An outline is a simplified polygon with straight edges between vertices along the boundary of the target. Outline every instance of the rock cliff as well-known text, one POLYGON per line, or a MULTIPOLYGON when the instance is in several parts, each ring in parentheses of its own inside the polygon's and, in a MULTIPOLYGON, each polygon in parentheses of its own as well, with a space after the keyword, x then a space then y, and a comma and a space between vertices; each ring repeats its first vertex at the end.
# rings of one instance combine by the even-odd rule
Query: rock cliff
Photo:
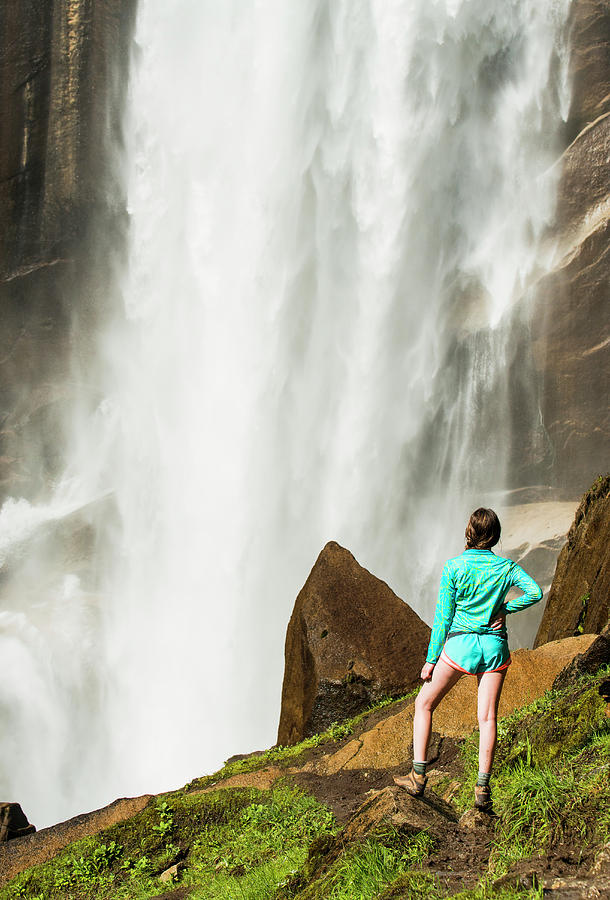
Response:
POLYGON ((75 380, 81 384, 90 379, 93 349, 89 335, 108 307, 113 257, 122 250, 125 224, 124 198, 113 155, 121 139, 121 118, 136 0, 50 0, 44 3, 26 0, 0 5, 0 97, 4 117, 0 135, 0 386, 0 495, 39 496, 62 464, 63 429, 75 380))
MULTIPOLYGON (((0 495, 39 496, 63 463, 64 428, 76 383, 82 404, 85 383, 95 403, 94 342, 89 338, 112 303, 113 260, 123 252, 126 214, 116 150, 122 144, 121 123, 136 0, 50 0, 46 2, 3 3, 0 13, 0 93, 4 112, 0 144, 0 299, 3 324, 0 343, 0 495)), ((572 101, 565 133, 555 231, 560 246, 556 266, 540 282, 532 322, 533 366, 540 385, 541 434, 531 435, 532 415, 513 378, 512 416, 518 437, 513 455, 511 485, 546 482, 575 497, 596 473, 605 469, 610 426, 605 400, 608 394, 608 317, 606 301, 610 262, 608 251, 610 93, 610 9, 607 0, 574 0, 570 22, 572 101)), ((518 354, 515 366, 522 371, 524 359, 518 354)))
POLYGON ((584 496, 579 506, 566 543, 559 556, 555 574, 542 620, 536 638, 535 646, 580 633, 599 633, 607 626, 610 619, 610 475, 599 478, 584 496))
POLYGON ((534 355, 541 383, 541 405, 544 427, 549 443, 546 465, 551 483, 575 492, 583 491, 594 475, 607 467, 610 427, 607 399, 610 391, 608 352, 610 340, 609 328, 608 285, 610 281, 609 235, 610 231, 610 6, 606 0, 574 0, 570 19, 572 98, 566 133, 569 143, 559 163, 561 167, 554 235, 558 242, 557 264, 540 282, 532 323, 534 355))

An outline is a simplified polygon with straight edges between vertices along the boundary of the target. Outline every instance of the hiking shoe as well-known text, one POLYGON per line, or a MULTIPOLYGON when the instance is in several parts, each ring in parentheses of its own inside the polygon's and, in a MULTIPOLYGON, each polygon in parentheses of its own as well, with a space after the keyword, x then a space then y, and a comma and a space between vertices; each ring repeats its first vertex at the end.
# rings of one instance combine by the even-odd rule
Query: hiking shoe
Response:
POLYGON ((474 804, 475 808, 479 809, 486 812, 492 812, 492 805, 491 790, 489 786, 475 785, 475 800, 474 804))
POLYGON ((408 775, 404 776, 394 776, 393 780, 395 784, 404 789, 412 796, 416 797, 423 795, 427 782, 427 777, 418 774, 412 769, 408 775))

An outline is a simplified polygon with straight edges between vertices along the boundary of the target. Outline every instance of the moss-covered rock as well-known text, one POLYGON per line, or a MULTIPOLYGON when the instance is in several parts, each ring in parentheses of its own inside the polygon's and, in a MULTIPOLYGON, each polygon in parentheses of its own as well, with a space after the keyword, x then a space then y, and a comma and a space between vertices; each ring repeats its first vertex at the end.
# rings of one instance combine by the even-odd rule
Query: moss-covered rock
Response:
POLYGON ((562 694, 550 694, 541 702, 539 710, 535 710, 525 718, 512 717, 503 724, 496 765, 509 765, 522 761, 537 766, 547 765, 562 755, 569 755, 582 748, 595 730, 606 721, 606 704, 599 693, 599 685, 597 681, 585 688, 577 686, 562 694))

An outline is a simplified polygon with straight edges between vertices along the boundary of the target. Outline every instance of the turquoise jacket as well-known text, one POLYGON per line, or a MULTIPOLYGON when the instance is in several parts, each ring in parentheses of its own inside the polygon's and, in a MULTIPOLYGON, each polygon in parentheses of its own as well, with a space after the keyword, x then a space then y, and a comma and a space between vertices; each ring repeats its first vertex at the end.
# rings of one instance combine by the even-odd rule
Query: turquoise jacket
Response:
POLYGON ((489 623, 499 614, 508 614, 520 611, 536 603, 542 598, 543 592, 533 579, 518 565, 510 560, 497 556, 490 550, 468 549, 459 556, 447 561, 442 572, 438 599, 426 661, 436 664, 448 634, 456 631, 482 634, 499 633, 489 627, 489 623), (511 586, 523 590, 523 595, 506 603, 505 598, 511 586))

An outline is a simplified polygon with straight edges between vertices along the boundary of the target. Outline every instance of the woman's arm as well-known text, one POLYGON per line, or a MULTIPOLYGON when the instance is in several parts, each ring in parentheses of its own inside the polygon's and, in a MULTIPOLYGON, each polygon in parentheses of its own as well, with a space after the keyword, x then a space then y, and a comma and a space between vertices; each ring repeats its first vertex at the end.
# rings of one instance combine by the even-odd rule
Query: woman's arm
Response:
POLYGON ((504 603, 502 611, 506 613, 514 613, 524 609, 540 601, 543 595, 543 591, 534 580, 515 562, 511 568, 510 575, 511 585, 523 591, 523 595, 504 603))
POLYGON ((426 663, 435 664, 439 658, 454 616, 456 605, 456 590, 453 580, 452 571, 447 563, 443 570, 440 583, 438 599, 432 629, 431 637, 426 658, 426 663))

